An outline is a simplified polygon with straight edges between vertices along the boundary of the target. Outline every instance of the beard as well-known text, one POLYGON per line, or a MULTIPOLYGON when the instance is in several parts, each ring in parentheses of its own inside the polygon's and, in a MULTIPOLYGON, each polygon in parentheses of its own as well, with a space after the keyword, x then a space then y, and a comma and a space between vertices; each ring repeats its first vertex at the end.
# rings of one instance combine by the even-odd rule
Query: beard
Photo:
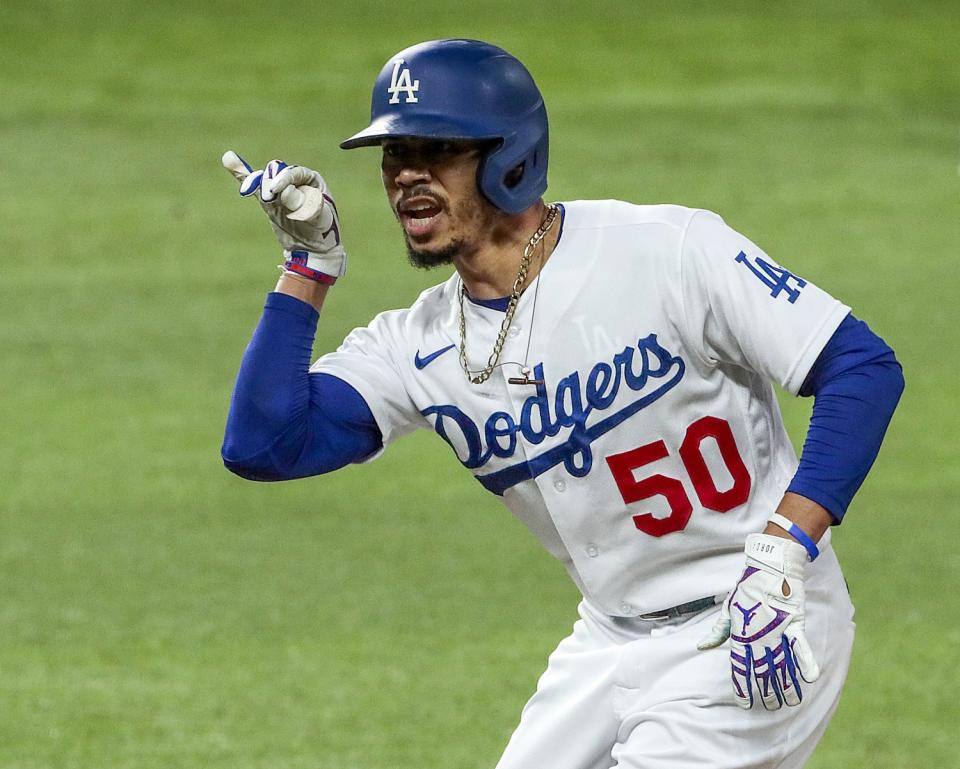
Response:
MULTIPOLYGON (((426 187, 417 187, 408 192, 409 197, 424 195, 436 199, 441 210, 447 210, 452 221, 469 230, 484 232, 492 229, 496 214, 495 209, 477 192, 474 198, 460 201, 450 209, 447 205, 446 198, 440 198, 426 187)), ((453 264, 456 258, 468 258, 476 253, 477 246, 472 240, 454 236, 445 246, 428 249, 417 248, 404 234, 404 241, 409 262, 414 268, 426 270, 453 264)))
POLYGON ((463 251, 463 242, 459 240, 454 240, 442 248, 431 250, 418 250, 405 238, 408 260, 411 265, 418 269, 428 270, 453 263, 453 259, 463 251))

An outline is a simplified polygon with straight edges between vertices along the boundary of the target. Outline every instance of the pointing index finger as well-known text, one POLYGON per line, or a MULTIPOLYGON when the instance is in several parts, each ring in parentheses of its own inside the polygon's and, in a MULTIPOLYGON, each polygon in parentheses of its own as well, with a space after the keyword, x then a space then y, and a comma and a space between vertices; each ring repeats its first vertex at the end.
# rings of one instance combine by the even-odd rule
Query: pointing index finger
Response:
POLYGON ((228 150, 222 156, 221 161, 224 167, 233 175, 236 180, 242 182, 252 172, 252 168, 233 150, 228 150))

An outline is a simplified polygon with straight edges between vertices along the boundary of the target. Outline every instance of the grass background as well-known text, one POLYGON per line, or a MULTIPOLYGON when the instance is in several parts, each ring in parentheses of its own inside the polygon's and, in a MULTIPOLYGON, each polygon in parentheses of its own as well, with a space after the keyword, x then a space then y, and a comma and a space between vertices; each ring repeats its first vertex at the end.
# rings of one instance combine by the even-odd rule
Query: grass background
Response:
MULTIPOLYGON (((5 0, 0 5, 0 431, 0 768, 493 767, 545 660, 574 619, 575 591, 559 568, 430 434, 407 437, 376 463, 317 479, 270 486, 246 483, 222 470, 218 450, 232 379, 274 273, 276 248, 265 222, 218 164, 221 152, 233 147, 256 163, 277 156, 320 167, 338 196, 352 272, 330 295, 316 346, 325 351, 380 309, 407 305, 421 288, 444 277, 408 270, 381 192, 375 152, 340 153, 335 143, 365 124, 373 75, 392 52, 423 39, 455 35, 490 39, 523 58, 545 92, 552 122, 551 199, 609 197, 710 207, 781 260, 846 301, 897 349, 909 386, 879 461, 835 538, 858 606, 859 635, 846 695, 811 767, 956 767, 958 625, 956 348, 960 165, 960 13, 951 2, 553 2, 393 3, 64 2, 5 0)), ((810 403, 783 404, 798 445, 810 403)))

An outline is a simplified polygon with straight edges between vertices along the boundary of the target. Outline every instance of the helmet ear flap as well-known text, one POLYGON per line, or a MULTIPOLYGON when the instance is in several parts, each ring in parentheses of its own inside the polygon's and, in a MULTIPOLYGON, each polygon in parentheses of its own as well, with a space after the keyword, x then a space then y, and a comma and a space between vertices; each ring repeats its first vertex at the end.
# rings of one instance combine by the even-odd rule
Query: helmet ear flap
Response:
MULTIPOLYGON (((522 183, 526 169, 526 161, 521 161, 503 175, 502 180, 499 186, 506 190, 512 190, 522 183)), ((486 172, 487 157, 489 153, 494 151, 501 143, 497 142, 490 150, 483 155, 477 171, 477 185, 483 195, 489 199, 491 198, 484 189, 484 180, 486 177, 488 185, 492 184, 498 186, 496 181, 491 182, 489 176, 486 172)))
POLYGON ((510 214, 520 213, 539 199, 547 188, 548 137, 545 113, 538 127, 543 129, 532 132, 529 124, 520 131, 507 136, 501 145, 485 155, 478 170, 478 181, 481 191, 494 206, 510 214))

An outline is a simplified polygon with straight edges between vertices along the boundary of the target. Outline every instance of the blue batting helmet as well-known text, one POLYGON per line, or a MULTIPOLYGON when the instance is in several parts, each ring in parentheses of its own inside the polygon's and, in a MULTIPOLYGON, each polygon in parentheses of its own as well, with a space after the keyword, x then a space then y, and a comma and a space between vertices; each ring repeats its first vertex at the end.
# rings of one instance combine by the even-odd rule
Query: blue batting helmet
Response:
POLYGON ((519 213, 538 200, 547 187, 548 129, 546 109, 539 89, 522 63, 501 48, 477 40, 453 39, 425 42, 400 51, 384 65, 373 86, 370 126, 339 144, 344 149, 380 144, 385 138, 400 137, 476 140, 497 140, 497 144, 484 154, 478 172, 478 187, 494 206, 508 213, 519 213))

